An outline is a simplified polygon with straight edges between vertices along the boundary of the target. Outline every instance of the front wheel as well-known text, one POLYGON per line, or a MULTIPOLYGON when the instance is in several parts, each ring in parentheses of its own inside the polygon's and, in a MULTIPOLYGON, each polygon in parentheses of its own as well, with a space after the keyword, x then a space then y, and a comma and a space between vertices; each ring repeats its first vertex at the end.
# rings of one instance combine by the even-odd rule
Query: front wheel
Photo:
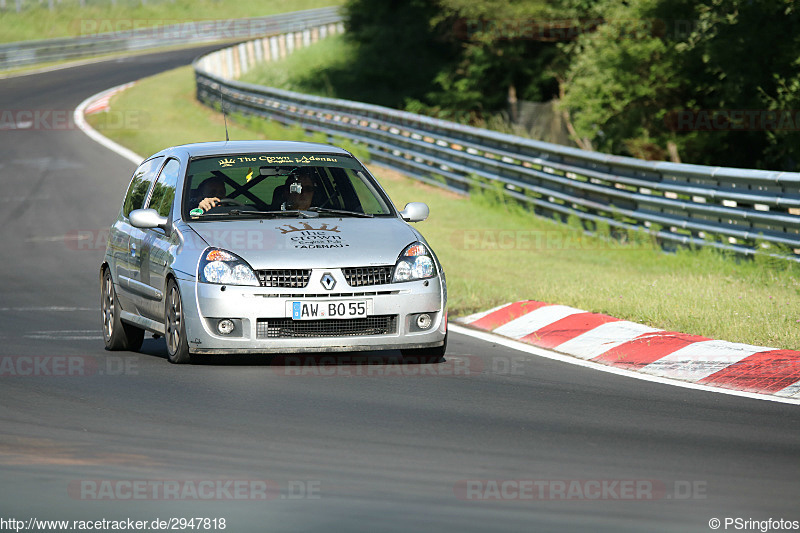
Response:
POLYGON ((167 287, 167 295, 165 307, 165 336, 167 347, 169 362, 176 364, 190 363, 191 359, 188 348, 188 341, 186 337, 185 320, 179 288, 174 280, 170 280, 167 287))
POLYGON ((114 287, 109 268, 104 268, 101 281, 101 312, 103 324, 103 336, 106 349, 112 351, 124 350, 137 351, 141 348, 144 336, 144 330, 121 321, 120 314, 121 308, 114 287))
POLYGON ((447 332, 446 334, 442 346, 429 348, 407 349, 401 350, 404 360, 408 359, 409 362, 420 363, 438 363, 443 360, 447 346, 447 332))

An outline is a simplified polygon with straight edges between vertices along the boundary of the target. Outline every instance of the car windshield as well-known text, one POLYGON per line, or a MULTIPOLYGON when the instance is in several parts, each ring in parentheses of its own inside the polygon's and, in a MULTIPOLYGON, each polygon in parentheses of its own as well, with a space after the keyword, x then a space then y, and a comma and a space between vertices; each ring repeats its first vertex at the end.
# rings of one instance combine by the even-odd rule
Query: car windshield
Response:
POLYGON ((182 210, 184 219, 196 221, 259 216, 269 217, 290 216, 379 216, 392 214, 389 202, 372 178, 355 158, 338 154, 270 154, 252 153, 248 154, 205 157, 191 160, 188 168, 182 210), (214 206, 209 208, 210 203, 202 201, 215 197, 214 206))

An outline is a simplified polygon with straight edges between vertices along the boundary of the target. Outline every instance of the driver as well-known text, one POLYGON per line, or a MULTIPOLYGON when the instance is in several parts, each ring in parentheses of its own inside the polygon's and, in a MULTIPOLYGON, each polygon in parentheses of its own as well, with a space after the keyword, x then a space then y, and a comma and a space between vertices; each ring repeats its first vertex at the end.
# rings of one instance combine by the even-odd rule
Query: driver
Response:
POLYGON ((226 191, 224 182, 224 178, 218 176, 214 176, 202 181, 198 188, 198 197, 204 199, 199 202, 198 207, 205 212, 216 206, 226 195, 226 191))

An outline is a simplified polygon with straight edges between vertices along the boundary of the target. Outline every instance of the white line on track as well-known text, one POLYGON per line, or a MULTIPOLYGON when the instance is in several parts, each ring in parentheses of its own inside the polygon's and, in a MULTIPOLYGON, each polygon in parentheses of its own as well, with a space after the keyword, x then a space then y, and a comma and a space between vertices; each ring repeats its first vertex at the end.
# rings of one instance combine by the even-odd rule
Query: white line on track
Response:
POLYGON ((673 380, 626 370, 561 354, 513 340, 497 336, 490 333, 476 330, 457 325, 450 322, 447 327, 453 332, 530 354, 599 371, 656 383, 715 393, 796 405, 800 405, 800 399, 788 398, 726 389, 673 380))
POLYGON ((71 61, 67 63, 38 68, 33 68, 12 73, 6 73, 0 74, 0 79, 8 79, 52 72, 76 67, 108 61, 118 60, 126 56, 113 56, 115 57, 97 58, 91 58, 84 60, 71 61))
POLYGON ((0 311, 7 312, 66 312, 89 311, 94 311, 98 310, 97 308, 85 307, 54 306, 40 306, 38 307, 0 307, 0 311))
POLYGON ((84 133, 97 142, 112 151, 138 165, 144 160, 144 158, 104 136, 88 124, 84 116, 85 108, 94 101, 104 97, 110 94, 118 92, 132 86, 132 83, 127 83, 112 88, 93 95, 87 98, 77 106, 73 114, 75 123, 84 133))
POLYGON ((97 334, 97 330, 55 330, 53 331, 41 331, 25 334, 24 337, 29 339, 38 340, 94 340, 103 339, 103 336, 97 334))
POLYGON ((76 234, 72 235, 64 234, 66 235, 44 236, 35 236, 27 238, 24 242, 55 242, 68 241, 89 240, 91 237, 88 235, 85 236, 76 234))

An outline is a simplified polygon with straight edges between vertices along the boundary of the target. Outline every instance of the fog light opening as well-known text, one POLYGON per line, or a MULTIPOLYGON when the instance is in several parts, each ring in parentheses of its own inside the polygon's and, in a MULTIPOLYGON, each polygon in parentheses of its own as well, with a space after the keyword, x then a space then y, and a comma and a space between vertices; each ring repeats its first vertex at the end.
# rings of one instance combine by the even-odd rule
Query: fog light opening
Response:
POLYGON ((418 316, 416 321, 417 327, 423 330, 430 327, 432 323, 432 319, 430 315, 426 313, 423 313, 418 316))
POLYGON ((218 332, 223 335, 227 335, 233 332, 234 328, 234 324, 232 320, 228 319, 223 319, 218 322, 217 327, 218 332))

